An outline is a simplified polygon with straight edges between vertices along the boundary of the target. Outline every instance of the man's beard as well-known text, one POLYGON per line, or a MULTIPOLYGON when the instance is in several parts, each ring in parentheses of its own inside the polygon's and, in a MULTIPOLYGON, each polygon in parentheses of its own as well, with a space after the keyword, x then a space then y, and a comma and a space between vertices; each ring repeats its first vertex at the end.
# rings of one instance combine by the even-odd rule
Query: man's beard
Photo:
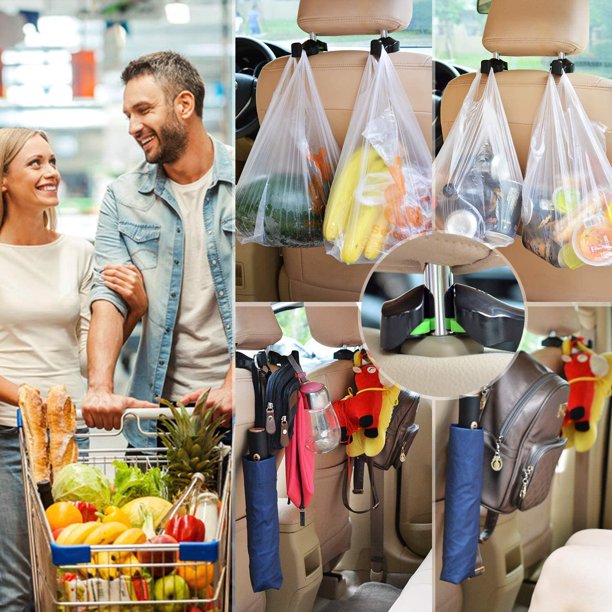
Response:
POLYGON ((183 154, 186 150, 188 138, 187 130, 172 114, 160 129, 158 136, 159 149, 157 153, 151 157, 147 156, 148 163, 165 164, 175 163, 183 154))

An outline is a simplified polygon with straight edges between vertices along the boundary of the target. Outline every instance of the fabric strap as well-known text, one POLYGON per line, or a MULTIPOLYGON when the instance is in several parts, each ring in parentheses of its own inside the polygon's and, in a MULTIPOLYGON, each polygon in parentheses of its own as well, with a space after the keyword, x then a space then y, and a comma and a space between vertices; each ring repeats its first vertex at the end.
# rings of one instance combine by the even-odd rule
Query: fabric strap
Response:
POLYGON ((377 491, 373 473, 374 469, 372 459, 362 454, 361 456, 353 458, 348 458, 344 465, 343 474, 342 498, 344 506, 351 512, 358 514, 364 514, 379 506, 379 497, 377 491), (363 464, 367 466, 370 478, 372 501, 372 505, 364 510, 355 510, 349 506, 349 501, 348 490, 350 486, 351 476, 355 479, 354 493, 359 493, 363 492, 363 464), (351 469, 354 464, 355 468, 351 469))

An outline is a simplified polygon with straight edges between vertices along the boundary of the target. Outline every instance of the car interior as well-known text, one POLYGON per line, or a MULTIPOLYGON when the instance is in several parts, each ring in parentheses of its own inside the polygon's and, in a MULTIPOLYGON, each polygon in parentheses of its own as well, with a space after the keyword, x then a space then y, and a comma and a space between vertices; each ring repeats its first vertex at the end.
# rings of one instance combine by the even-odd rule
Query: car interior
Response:
MULTIPOLYGON (((510 69, 495 74, 521 169, 525 173, 531 133, 548 74, 546 70, 512 69, 512 62, 518 57, 531 56, 570 59, 586 50, 590 39, 589 2, 572 0, 546 0, 536 3, 525 0, 495 0, 490 6, 482 36, 482 45, 495 57, 499 57, 508 62, 510 69)), ((586 266, 577 270, 555 268, 523 247, 519 235, 513 244, 500 250, 507 258, 521 280, 527 302, 570 301, 607 301, 611 298, 609 267, 598 268, 586 266)), ((465 68, 435 60, 436 91, 441 94, 440 113, 436 120, 442 138, 447 136, 460 110, 464 99, 479 67, 473 65, 468 73, 465 68)), ((588 68, 581 65, 576 71, 568 75, 590 119, 605 126, 607 159, 612 160, 612 108, 609 102, 612 97, 612 80, 588 73, 588 68)), ((481 90, 487 81, 484 74, 481 90)))
MULTIPOLYGON (((280 527, 280 551, 283 580, 281 589, 254 593, 248 576, 247 531, 246 510, 240 457, 247 452, 247 431, 254 423, 254 394, 250 371, 238 368, 235 381, 237 407, 234 440, 234 467, 236 479, 235 514, 235 609, 239 612, 262 610, 274 611, 353 610, 366 602, 369 610, 404 610, 408 600, 411 610, 432 610, 431 547, 431 489, 432 485, 431 424, 431 403, 423 398, 419 401, 416 419, 420 429, 400 469, 374 470, 381 506, 363 514, 351 514, 342 503, 343 470, 347 461, 346 446, 341 445, 333 451, 316 456, 314 497, 306 511, 305 526, 300 528, 298 508, 287 501, 282 452, 277 455, 277 484, 280 527), (371 558, 375 551, 378 565, 374 565, 371 558), (377 550, 382 541, 385 549, 377 550)), ((328 305, 306 303, 293 305, 296 314, 304 313, 312 338, 321 345, 338 349, 360 346, 358 308, 356 304, 328 305)), ((276 345, 283 335, 275 313, 284 305, 256 304, 238 304, 236 310, 237 351, 248 353, 276 345)), ((324 383, 332 401, 342 398, 353 383, 353 363, 335 352, 336 357, 313 369, 305 368, 309 380, 324 383)), ((363 495, 349 492, 349 506, 356 510, 369 509, 370 487, 366 472, 363 495)))
MULTIPOLYGON (((435 474, 435 556, 434 565, 436 610, 450 611, 517 612, 524 610, 605 610, 610 592, 610 555, 612 512, 609 481, 611 432, 609 414, 604 411, 598 430, 597 440, 591 451, 578 453, 574 448, 565 448, 556 468, 550 493, 542 504, 524 512, 517 511, 500 516, 496 529, 488 541, 479 546, 485 573, 457 585, 439 580, 442 553, 448 432, 450 424, 456 422, 459 400, 434 400, 435 474)), ((575 306, 530 306, 527 321, 528 333, 521 347, 557 374, 563 371, 560 347, 542 346, 541 342, 552 336, 564 337, 578 335, 591 340, 594 351, 600 354, 612 350, 612 307, 579 305, 575 306)), ((481 527, 484 523, 485 513, 481 506, 481 527)))
MULTIPOLYGON (((374 3, 339 0, 333 3, 320 0, 300 0, 297 23, 306 34, 329 43, 330 50, 311 55, 309 59, 320 96, 334 136, 339 146, 343 144, 364 67, 368 58, 370 41, 383 33, 393 36, 394 32, 409 28, 413 9, 411 0, 385 0, 374 3), (335 49, 334 37, 348 34, 359 36, 364 40, 360 49, 335 49)), ((236 300, 243 301, 308 300, 317 301, 356 301, 371 266, 364 264, 348 266, 327 255, 324 247, 304 248, 284 248, 264 247, 253 243, 241 244, 236 242, 236 300)), ((236 43, 236 68, 239 91, 237 97, 237 179, 253 145, 259 123, 263 120, 289 54, 289 49, 246 37, 238 37, 236 43)), ((397 71, 427 143, 431 143, 431 94, 432 66, 430 53, 401 49, 389 55, 397 71)))

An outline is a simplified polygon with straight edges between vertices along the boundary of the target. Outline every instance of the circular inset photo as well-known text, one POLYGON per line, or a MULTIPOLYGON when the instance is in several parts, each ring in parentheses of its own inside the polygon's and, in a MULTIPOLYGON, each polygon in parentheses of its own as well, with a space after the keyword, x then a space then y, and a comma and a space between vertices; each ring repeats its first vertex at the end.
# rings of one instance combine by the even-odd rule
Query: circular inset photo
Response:
POLYGON ((365 284, 361 300, 362 339, 372 359, 384 375, 398 385, 433 398, 448 398, 477 392, 498 377, 509 365, 521 341, 525 322, 524 299, 521 286, 506 259, 498 252, 481 242, 464 236, 436 232, 432 234, 403 242, 391 251, 373 269, 365 284))

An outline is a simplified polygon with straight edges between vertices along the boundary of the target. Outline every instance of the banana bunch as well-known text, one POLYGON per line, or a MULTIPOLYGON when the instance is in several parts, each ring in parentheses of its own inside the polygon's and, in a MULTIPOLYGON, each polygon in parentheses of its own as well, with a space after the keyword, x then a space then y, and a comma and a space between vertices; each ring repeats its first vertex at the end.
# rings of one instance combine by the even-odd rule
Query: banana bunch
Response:
POLYGON ((77 523, 69 525, 63 529, 57 538, 56 543, 60 545, 75 545, 84 544, 86 539, 102 525, 96 521, 91 521, 84 523, 77 523))
MULTIPOLYGON (((92 553, 92 563, 82 567, 79 571, 84 577, 96 576, 105 580, 114 579, 121 575, 128 576, 143 576, 143 571, 137 556, 130 550, 120 550, 114 551, 104 551, 92 553), (117 565, 125 565, 125 567, 114 567, 117 565), (91 565, 98 565, 101 567, 91 567, 91 565)), ((147 539, 145 534, 140 528, 126 528, 114 537, 112 542, 103 541, 113 536, 109 530, 96 536, 100 540, 96 544, 107 544, 111 543, 115 546, 126 548, 132 545, 145 543, 147 539)), ((114 532, 119 531, 119 527, 115 527, 114 532)), ((105 526, 112 523, 100 525, 105 526)), ((95 532, 90 536, 95 536, 95 532)))
POLYGON ((372 147, 367 147, 367 154, 363 146, 356 150, 345 164, 338 170, 328 199, 323 229, 324 239, 330 242, 342 241, 340 256, 341 261, 348 264, 355 263, 362 255, 367 259, 376 260, 382 251, 389 228, 389 223, 385 216, 385 188, 392 183, 393 179, 384 161, 372 147), (368 202, 364 201, 364 192, 368 190, 368 202), (366 187, 358 191, 358 187, 365 181, 366 187), (378 201, 375 205, 372 200, 378 201))

